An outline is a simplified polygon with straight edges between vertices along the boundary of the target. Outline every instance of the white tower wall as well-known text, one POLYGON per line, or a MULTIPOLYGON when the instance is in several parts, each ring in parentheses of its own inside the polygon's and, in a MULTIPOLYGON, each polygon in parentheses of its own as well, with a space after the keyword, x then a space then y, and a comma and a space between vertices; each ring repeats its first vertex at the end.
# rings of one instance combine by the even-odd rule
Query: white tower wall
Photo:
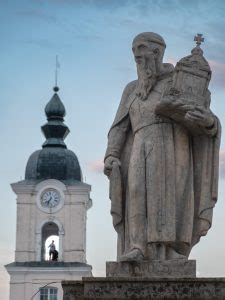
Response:
MULTIPOLYGON (((10 275, 10 300, 16 300, 21 299, 28 300, 42 287, 47 284, 58 288, 58 299, 62 299, 62 295, 61 280, 77 280, 84 276, 92 276, 91 270, 91 266, 86 264, 86 230, 87 210, 91 207, 92 203, 90 196, 90 185, 77 181, 76 185, 66 185, 59 180, 49 179, 36 184, 29 184, 25 181, 12 184, 12 188, 17 196, 17 217, 16 240, 15 262, 6 266, 7 270, 10 275), (49 222, 56 224, 59 230, 59 258, 57 263, 51 262, 44 262, 41 256, 42 246, 42 227, 49 222), (53 208, 51 212, 44 212, 40 207, 40 196, 45 190, 50 188, 54 188, 61 194, 62 198, 61 208, 55 211, 53 208)), ((39 292, 34 299, 39 299, 39 292)))

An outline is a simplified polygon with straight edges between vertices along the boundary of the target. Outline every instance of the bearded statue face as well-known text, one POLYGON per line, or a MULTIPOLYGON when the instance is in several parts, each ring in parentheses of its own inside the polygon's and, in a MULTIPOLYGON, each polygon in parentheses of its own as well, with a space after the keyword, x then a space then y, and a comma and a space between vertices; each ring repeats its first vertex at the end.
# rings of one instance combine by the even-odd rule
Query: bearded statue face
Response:
POLYGON ((157 75, 159 75, 162 64, 162 58, 165 47, 154 42, 151 42, 146 39, 142 38, 138 38, 133 41, 132 49, 137 66, 138 82, 136 89, 136 93, 138 97, 142 100, 146 100, 149 94, 149 93, 156 83, 157 75))

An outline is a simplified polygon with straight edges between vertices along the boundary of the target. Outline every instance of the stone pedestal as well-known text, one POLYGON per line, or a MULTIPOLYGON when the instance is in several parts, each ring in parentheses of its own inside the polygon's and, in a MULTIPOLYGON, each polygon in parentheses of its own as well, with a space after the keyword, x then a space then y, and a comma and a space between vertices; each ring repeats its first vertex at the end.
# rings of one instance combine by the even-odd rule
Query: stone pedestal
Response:
POLYGON ((83 278, 83 281, 63 281, 62 285, 64 293, 64 300, 109 300, 131 300, 135 299, 144 300, 173 300, 177 299, 196 300, 225 300, 225 278, 171 278, 156 278, 152 279, 130 278, 83 278))
POLYGON ((62 285, 64 293, 64 300, 132 300, 136 299, 143 300, 173 300, 177 299, 196 300, 225 300, 225 278, 196 278, 196 260, 178 259, 180 260, 154 261, 130 262, 106 262, 106 278, 99 278, 87 277, 82 279, 82 281, 63 281, 62 285))
POLYGON ((196 260, 176 259, 178 260, 168 260, 162 261, 156 260, 152 261, 130 262, 106 262, 106 277, 130 277, 153 278, 196 278, 196 260))

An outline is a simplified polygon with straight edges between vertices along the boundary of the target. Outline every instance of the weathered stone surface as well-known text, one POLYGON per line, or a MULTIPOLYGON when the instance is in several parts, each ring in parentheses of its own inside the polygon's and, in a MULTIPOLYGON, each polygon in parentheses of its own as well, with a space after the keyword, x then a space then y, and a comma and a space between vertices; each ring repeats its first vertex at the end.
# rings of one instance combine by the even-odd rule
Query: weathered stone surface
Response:
POLYGON ((155 278, 175 278, 173 277, 180 278, 196 278, 196 260, 177 259, 179 260, 148 261, 134 262, 106 262, 106 277, 134 277, 155 278))
POLYGON ((104 171, 110 180, 111 213, 113 218, 113 225, 118 234, 118 261, 167 260, 188 257, 192 248, 208 231, 211 226, 213 208, 217 200, 218 172, 218 162, 220 142, 220 122, 210 109, 210 92, 208 88, 211 75, 211 71, 208 63, 204 57, 200 44, 201 37, 196 37, 197 45, 192 51, 190 55, 180 60, 174 69, 173 65, 162 62, 166 43, 163 38, 156 33, 146 32, 137 36, 133 41, 132 48, 137 67, 138 79, 129 83, 125 87, 117 113, 108 135, 108 144, 105 157, 105 166, 104 171))
POLYGON ((62 284, 64 295, 63 300, 95 300, 99 299, 104 300, 129 300, 133 299, 146 300, 173 300, 177 299, 196 300, 225 300, 225 278, 206 278, 182 279, 178 278, 170 279, 149 279, 127 278, 86 278, 81 281, 63 281, 62 284))

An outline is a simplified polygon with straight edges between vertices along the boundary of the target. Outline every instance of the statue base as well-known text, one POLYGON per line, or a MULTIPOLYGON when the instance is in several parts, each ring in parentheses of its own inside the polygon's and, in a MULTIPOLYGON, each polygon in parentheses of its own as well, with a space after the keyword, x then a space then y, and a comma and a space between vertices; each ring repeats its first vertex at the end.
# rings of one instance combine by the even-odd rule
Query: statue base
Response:
POLYGON ((196 260, 178 259, 172 260, 156 260, 152 261, 130 262, 106 262, 106 277, 130 277, 153 278, 196 278, 196 260))
POLYGON ((180 260, 130 262, 106 262, 106 278, 83 277, 81 281, 63 281, 62 284, 64 294, 63 300, 131 300, 135 299, 142 300, 173 300, 177 299, 196 300, 225 300, 225 278, 196 278, 196 260, 178 259, 180 260))
POLYGON ((114 277, 102 278, 95 278, 92 277, 88 278, 83 278, 82 281, 63 281, 62 285, 64 293, 63 300, 131 300, 135 299, 142 300, 177 300, 181 299, 190 300, 225 300, 225 278, 151 278, 153 279, 145 278, 118 278, 114 277))

